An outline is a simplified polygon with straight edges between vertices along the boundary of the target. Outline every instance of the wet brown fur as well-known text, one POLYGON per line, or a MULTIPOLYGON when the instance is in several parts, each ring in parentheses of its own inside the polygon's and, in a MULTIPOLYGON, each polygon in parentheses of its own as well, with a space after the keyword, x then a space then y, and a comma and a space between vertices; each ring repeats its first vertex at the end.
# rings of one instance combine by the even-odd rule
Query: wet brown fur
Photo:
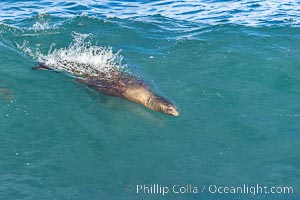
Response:
MULTIPOLYGON (((112 70, 108 75, 103 73, 98 76, 92 76, 77 78, 76 80, 81 83, 83 83, 94 89, 100 93, 108 95, 113 96, 124 98, 137 103, 141 104, 150 109, 172 115, 177 116, 180 114, 176 111, 176 108, 171 102, 164 98, 155 94, 145 82, 130 74, 121 72, 117 70, 112 70)), ((32 69, 39 70, 47 70, 52 69, 46 66, 41 64, 40 66, 32 69)))

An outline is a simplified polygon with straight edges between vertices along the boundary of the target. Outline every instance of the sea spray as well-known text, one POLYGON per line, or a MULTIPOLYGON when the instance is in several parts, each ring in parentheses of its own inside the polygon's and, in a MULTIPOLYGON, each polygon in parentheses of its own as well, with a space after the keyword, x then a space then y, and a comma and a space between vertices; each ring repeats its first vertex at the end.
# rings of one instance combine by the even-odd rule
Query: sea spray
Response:
POLYGON ((73 40, 69 46, 64 48, 54 49, 55 43, 50 46, 47 54, 42 53, 38 48, 33 52, 28 46, 28 41, 24 41, 22 45, 17 44, 17 47, 23 51, 26 54, 37 60, 37 62, 45 65, 55 70, 69 73, 73 75, 80 76, 90 76, 105 75, 109 77, 111 71, 116 70, 124 70, 128 67, 126 65, 122 65, 122 60, 123 58, 120 54, 121 50, 115 53, 113 51, 112 47, 103 47, 94 45, 90 42, 92 35, 90 34, 85 34, 73 32, 72 34, 73 40))

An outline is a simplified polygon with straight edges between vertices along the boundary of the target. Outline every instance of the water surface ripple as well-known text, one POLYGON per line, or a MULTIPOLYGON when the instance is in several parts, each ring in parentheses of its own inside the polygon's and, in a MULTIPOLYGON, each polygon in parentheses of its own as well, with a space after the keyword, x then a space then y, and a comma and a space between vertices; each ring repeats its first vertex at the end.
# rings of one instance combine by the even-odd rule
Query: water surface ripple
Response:
POLYGON ((296 25, 300 25, 300 6, 299 1, 293 0, 253 0, 241 1, 233 0, 229 1, 215 0, 198 1, 194 0, 180 1, 169 0, 143 1, 139 0, 133 1, 105 0, 91 0, 81 1, 77 0, 69 1, 56 0, 28 1, 17 1, 5 0, 0 2, 0 20, 9 19, 20 19, 31 16, 33 14, 42 12, 63 17, 85 14, 92 16, 98 16, 124 18, 138 18, 148 16, 159 15, 178 20, 186 20, 208 24, 222 24, 227 23, 249 25, 249 26, 270 25, 276 23, 296 25))

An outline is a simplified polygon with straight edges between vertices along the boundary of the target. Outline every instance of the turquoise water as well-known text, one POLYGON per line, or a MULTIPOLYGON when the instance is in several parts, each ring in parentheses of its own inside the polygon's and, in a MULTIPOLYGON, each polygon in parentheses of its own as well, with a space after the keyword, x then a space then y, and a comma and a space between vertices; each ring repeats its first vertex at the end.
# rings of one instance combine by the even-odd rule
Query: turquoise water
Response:
POLYGON ((300 4, 294 1, 204 1, 200 3, 195 1, 71 1, 66 3, 62 1, 1 1, 0 6, 0 88, 9 88, 12 94, 0 96, 0 199, 63 199, 105 199, 248 199, 288 199, 295 200, 300 198, 300 67, 300 17, 296 15, 300 10, 300 4), (54 49, 67 48, 80 34, 90 34, 81 45, 111 47, 115 53, 121 50, 122 64, 144 79, 159 93, 173 100, 182 114, 177 118, 151 111, 137 104, 121 99, 102 95, 75 81, 73 77, 63 73, 31 70, 41 54, 46 55, 54 49), (293 194, 217 194, 208 190, 211 185, 236 187, 244 184, 250 186, 282 187, 293 187, 293 194), (137 185, 150 186, 154 184, 170 188, 174 185, 191 185, 199 189, 198 194, 178 194, 170 192, 164 195, 137 191, 137 185))

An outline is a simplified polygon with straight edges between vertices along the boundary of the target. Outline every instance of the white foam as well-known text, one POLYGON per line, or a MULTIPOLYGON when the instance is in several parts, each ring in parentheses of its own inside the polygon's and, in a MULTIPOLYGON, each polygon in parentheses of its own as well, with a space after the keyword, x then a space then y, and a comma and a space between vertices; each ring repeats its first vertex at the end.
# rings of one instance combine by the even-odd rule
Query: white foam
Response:
POLYGON ((46 30, 51 28, 49 24, 48 25, 48 21, 43 21, 45 22, 35 22, 35 23, 32 28, 32 29, 36 31, 41 30, 46 30))
POLYGON ((105 73, 108 77, 112 70, 126 68, 121 63, 123 57, 119 55, 120 51, 114 54, 112 47, 104 47, 92 45, 90 41, 91 35, 89 34, 82 34, 74 32, 73 34, 73 42, 67 47, 58 49, 54 49, 55 44, 51 45, 47 54, 42 53, 41 51, 37 49, 34 54, 28 46, 28 42, 24 41, 23 45, 18 45, 18 48, 27 54, 31 56, 39 62, 44 64, 56 70, 67 72, 74 75, 81 76, 96 76, 105 73))

